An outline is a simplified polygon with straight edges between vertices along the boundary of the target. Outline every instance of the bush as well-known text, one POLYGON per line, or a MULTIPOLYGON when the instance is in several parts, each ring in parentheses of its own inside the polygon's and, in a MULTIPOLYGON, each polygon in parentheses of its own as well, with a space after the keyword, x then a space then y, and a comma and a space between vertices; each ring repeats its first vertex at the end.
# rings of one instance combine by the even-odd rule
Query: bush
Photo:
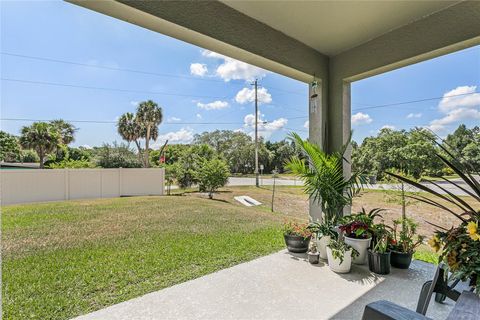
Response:
POLYGON ((70 160, 63 160, 59 162, 53 162, 48 165, 48 168, 54 169, 71 168, 75 169, 86 168, 96 168, 95 164, 86 159, 80 160, 74 160, 68 159, 70 160))
POLYGON ((34 163, 39 162, 39 158, 37 154, 34 150, 28 149, 26 150, 21 150, 18 160, 19 162, 30 163, 34 163))
POLYGON ((227 163, 225 161, 218 159, 214 159, 212 160, 205 160, 201 165, 198 171, 198 177, 200 189, 208 192, 209 198, 212 199, 215 191, 219 188, 225 186, 228 180, 230 174, 227 163))
POLYGON ((113 143, 112 145, 108 144, 104 144, 101 148, 96 148, 96 164, 103 168, 138 168, 142 167, 142 165, 136 154, 130 149, 128 145, 122 144, 113 143))

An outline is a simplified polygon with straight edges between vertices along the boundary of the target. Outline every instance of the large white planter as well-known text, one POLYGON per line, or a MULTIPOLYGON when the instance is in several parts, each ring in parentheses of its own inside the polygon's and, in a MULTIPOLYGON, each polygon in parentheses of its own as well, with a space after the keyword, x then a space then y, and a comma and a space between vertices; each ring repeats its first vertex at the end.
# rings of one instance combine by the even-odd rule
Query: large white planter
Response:
POLYGON ((327 248, 328 264, 331 270, 337 273, 346 273, 350 272, 352 261, 352 250, 346 251, 342 262, 341 263, 340 259, 335 259, 333 256, 332 251, 328 246, 327 248))
POLYGON ((355 258, 353 259, 353 263, 361 265, 366 263, 367 253, 367 251, 369 247, 371 242, 371 238, 367 239, 358 239, 350 238, 345 236, 344 238, 344 242, 349 245, 353 248, 358 251, 359 255, 355 258))
POLYGON ((321 260, 322 259, 327 260, 327 246, 331 239, 331 237, 329 236, 324 236, 319 239, 317 239, 317 248, 319 252, 321 260))

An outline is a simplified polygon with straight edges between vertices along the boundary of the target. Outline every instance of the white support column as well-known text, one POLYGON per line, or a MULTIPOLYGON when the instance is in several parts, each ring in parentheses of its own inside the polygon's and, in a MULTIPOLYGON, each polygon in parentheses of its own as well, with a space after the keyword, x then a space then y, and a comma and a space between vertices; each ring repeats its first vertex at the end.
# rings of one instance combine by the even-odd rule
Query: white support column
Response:
MULTIPOLYGON (((342 99, 342 103, 343 115, 342 119, 343 125, 343 144, 347 143, 351 133, 351 86, 350 82, 343 82, 342 99)), ((345 155, 345 160, 343 163, 343 174, 345 178, 349 178, 351 175, 351 162, 352 148, 351 143, 347 149, 345 155)), ((349 215, 351 212, 351 206, 345 206, 343 212, 344 215, 349 215)))
MULTIPOLYGON (((319 80, 318 81, 317 87, 314 89, 310 83, 309 88, 309 98, 308 96, 309 104, 309 139, 310 141, 319 145, 323 148, 324 144, 324 134, 325 130, 324 119, 325 119, 324 114, 325 110, 323 102, 324 93, 323 92, 325 88, 323 83, 319 80), (312 97, 315 93, 317 96, 313 98, 312 97)), ((321 222, 322 218, 322 213, 321 206, 317 203, 310 199, 309 208, 309 212, 310 220, 316 222, 321 222)))

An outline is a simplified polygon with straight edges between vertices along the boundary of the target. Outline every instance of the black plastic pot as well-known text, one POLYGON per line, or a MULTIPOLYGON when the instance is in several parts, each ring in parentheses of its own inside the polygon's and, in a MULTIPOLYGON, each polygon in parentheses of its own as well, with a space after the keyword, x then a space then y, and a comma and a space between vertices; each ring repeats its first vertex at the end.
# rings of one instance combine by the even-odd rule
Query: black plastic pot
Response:
POLYGON ((308 253, 308 259, 311 264, 318 264, 319 262, 319 254, 318 252, 316 253, 308 253))
POLYGON ((307 252, 310 240, 310 238, 305 238, 301 236, 288 235, 284 235, 285 242, 287 246, 287 248, 289 252, 298 253, 303 253, 307 252))
POLYGON ((391 259, 390 257, 391 266, 401 269, 408 269, 411 263, 412 259, 413 253, 406 253, 393 250, 391 252, 391 259))
POLYGON ((368 249, 368 260, 369 270, 377 274, 385 275, 390 273, 390 264, 391 252, 382 253, 374 252, 370 249, 368 249))

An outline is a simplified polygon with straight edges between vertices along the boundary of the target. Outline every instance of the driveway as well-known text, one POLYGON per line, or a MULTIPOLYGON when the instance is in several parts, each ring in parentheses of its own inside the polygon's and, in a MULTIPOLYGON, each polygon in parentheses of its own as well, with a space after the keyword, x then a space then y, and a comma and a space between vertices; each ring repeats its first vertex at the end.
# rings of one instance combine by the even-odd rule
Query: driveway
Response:
MULTIPOLYGON (((235 186, 251 186, 255 185, 255 178, 241 177, 230 177, 229 180, 228 185, 235 186)), ((436 183, 438 183, 441 187, 455 195, 467 196, 468 194, 445 181, 440 181, 436 183)), ((367 189, 380 190, 400 190, 400 184, 374 184, 372 185, 367 185, 365 188, 367 189)), ((298 180, 288 179, 276 179, 276 185, 289 186, 301 186, 303 185, 302 181, 298 180)), ((260 178, 260 185, 273 185, 273 179, 269 177, 267 178, 260 178)), ((447 194, 447 192, 440 189, 432 184, 428 183, 422 183, 428 186, 437 192, 441 194, 447 194)), ((471 191, 473 190, 460 179, 454 179, 454 181, 467 190, 471 191)), ((406 190, 412 192, 418 192, 422 190, 420 190, 414 187, 406 185, 406 190)))

